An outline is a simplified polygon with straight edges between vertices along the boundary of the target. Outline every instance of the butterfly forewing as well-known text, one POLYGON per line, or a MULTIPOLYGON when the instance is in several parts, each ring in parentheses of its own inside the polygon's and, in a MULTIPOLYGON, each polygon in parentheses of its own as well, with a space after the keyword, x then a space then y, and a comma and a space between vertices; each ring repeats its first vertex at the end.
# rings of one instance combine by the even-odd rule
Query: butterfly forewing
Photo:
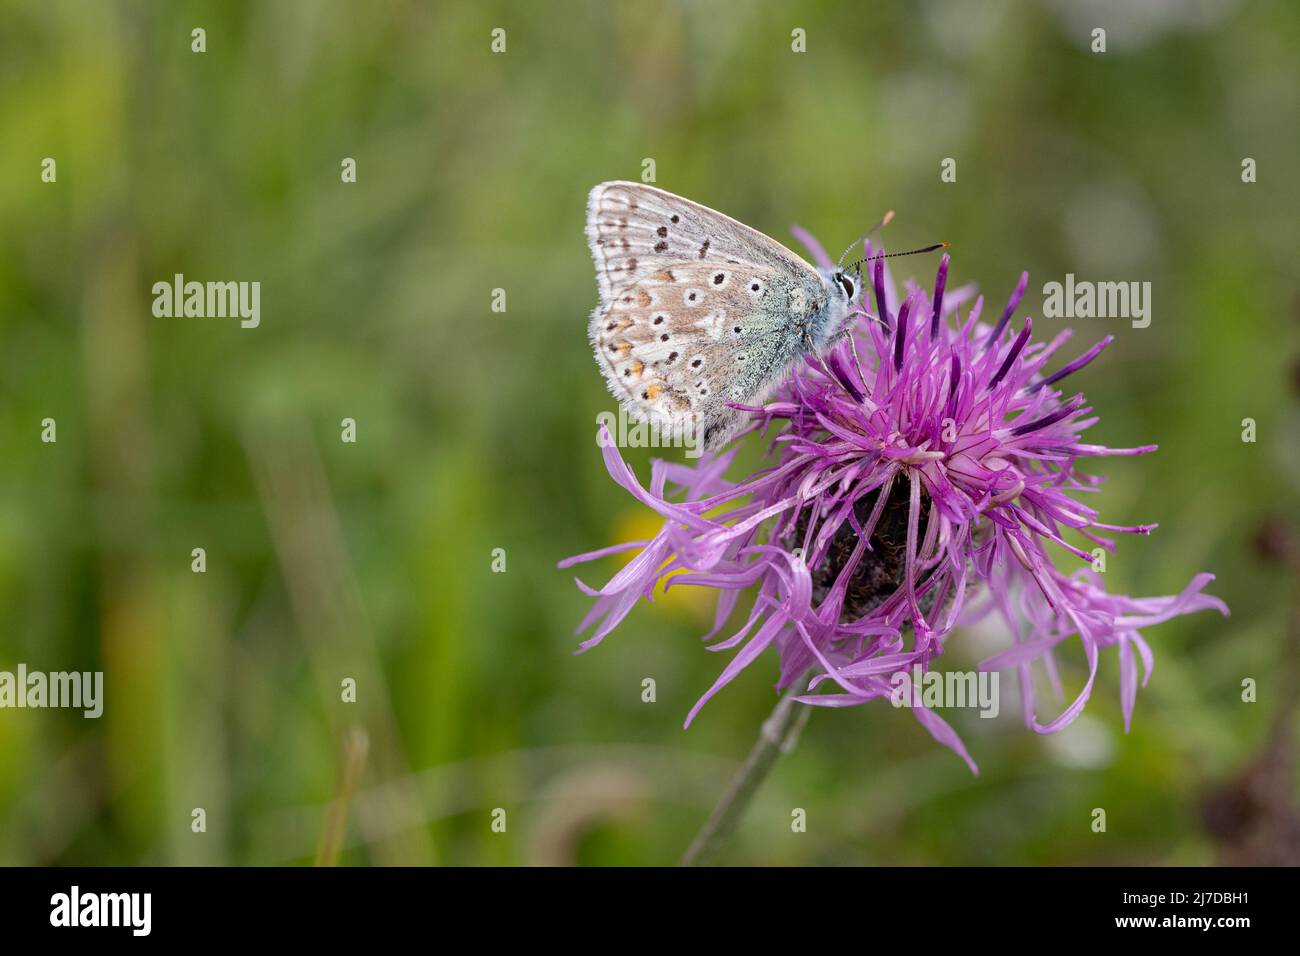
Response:
POLYGON ((644 184, 617 181, 599 184, 589 193, 586 234, 596 265, 602 297, 610 296, 620 287, 645 277, 655 265, 664 260, 694 262, 715 261, 733 265, 743 263, 764 264, 782 271, 804 272, 816 279, 814 268, 775 240, 725 215, 684 198, 644 184))

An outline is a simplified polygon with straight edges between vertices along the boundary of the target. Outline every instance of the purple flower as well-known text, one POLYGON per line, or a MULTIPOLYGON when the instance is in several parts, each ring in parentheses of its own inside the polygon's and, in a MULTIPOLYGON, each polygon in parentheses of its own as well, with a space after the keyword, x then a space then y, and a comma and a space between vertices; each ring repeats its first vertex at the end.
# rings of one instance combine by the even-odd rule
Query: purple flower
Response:
MULTIPOLYGON (((895 674, 928 669, 953 631, 992 613, 1000 616, 1009 632, 1010 648, 981 664, 981 670, 1015 669, 1025 723, 1039 733, 1056 732, 1077 718, 1092 691, 1101 650, 1118 647, 1124 728, 1129 728, 1142 663, 1142 684, 1150 678, 1154 657, 1139 630, 1185 613, 1212 608, 1228 614, 1225 603, 1202 592, 1214 575, 1198 573, 1178 595, 1146 598, 1109 594, 1092 568, 1094 555, 1063 538, 1067 528, 1108 552, 1116 548, 1111 533, 1149 534, 1155 525, 1109 525, 1074 495, 1097 491, 1103 479, 1076 471, 1078 458, 1145 454, 1156 445, 1117 450, 1082 441, 1081 434, 1097 421, 1081 393, 1066 395, 1057 385, 1093 360, 1112 340, 1110 336, 1054 370, 1047 368, 1071 334, 1065 330, 1046 343, 1031 341, 1032 320, 1011 321, 1028 284, 1024 273, 995 324, 981 322, 982 296, 961 316, 972 290, 945 290, 949 257, 944 255, 931 293, 909 282, 900 304, 883 259, 875 259, 852 334, 858 358, 845 340, 822 361, 808 359, 765 406, 752 408, 750 430, 772 435, 770 466, 737 482, 725 478, 736 449, 686 464, 654 460, 646 489, 602 430, 605 466, 616 482, 666 520, 656 537, 569 558, 561 568, 630 549, 640 552, 599 590, 577 583, 596 602, 578 631, 597 625, 581 649, 595 647, 658 585, 710 587, 719 593, 711 641, 749 594, 747 619, 740 630, 709 646, 714 651, 738 650, 685 720, 770 646, 780 657, 779 689, 811 673, 803 703, 840 708, 890 696, 895 674), (1089 668, 1079 695, 1055 717, 1040 722, 1030 667, 1039 662, 1059 694, 1054 649, 1077 638, 1089 668), (1070 575, 1057 569, 1047 545, 1081 566, 1070 575)), ((978 772, 956 732, 932 710, 916 705, 911 710, 936 740, 951 748, 978 772)), ((801 230, 795 231, 821 265, 831 265, 821 245, 801 230)))

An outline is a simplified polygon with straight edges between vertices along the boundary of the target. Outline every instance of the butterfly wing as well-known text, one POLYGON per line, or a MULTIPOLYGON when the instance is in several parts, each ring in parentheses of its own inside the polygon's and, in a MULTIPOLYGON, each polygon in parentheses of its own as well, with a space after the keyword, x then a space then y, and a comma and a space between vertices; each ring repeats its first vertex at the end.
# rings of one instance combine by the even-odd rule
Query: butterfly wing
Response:
POLYGON ((729 407, 728 403, 753 404, 763 401, 803 352, 802 332, 791 319, 790 296, 812 294, 807 285, 770 266, 747 263, 699 262, 667 265, 648 276, 621 288, 609 305, 596 308, 590 334, 595 355, 613 393, 637 419, 655 424, 675 435, 692 428, 708 448, 717 448, 741 426, 746 414, 729 407))
POLYGON ((589 198, 587 234, 595 262, 602 302, 593 313, 589 329, 592 346, 612 392, 635 417, 678 435, 692 429, 709 449, 721 446, 744 422, 746 416, 727 403, 760 403, 800 356, 803 343, 791 316, 813 304, 824 284, 817 271, 779 243, 722 214, 656 188, 634 183, 612 182, 594 187, 589 198))

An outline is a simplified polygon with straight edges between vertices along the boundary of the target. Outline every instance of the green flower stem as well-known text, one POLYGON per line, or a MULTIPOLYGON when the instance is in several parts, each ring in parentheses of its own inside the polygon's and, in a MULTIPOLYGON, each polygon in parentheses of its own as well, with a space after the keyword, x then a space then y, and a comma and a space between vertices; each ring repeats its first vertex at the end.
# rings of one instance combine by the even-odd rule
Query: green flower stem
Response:
POLYGON ((812 708, 795 702, 794 698, 805 691, 806 679, 800 678, 784 693, 771 715, 763 723, 757 740, 709 818, 678 863, 682 866, 709 865, 733 832, 749 806, 756 792, 771 771, 779 756, 793 749, 812 708))

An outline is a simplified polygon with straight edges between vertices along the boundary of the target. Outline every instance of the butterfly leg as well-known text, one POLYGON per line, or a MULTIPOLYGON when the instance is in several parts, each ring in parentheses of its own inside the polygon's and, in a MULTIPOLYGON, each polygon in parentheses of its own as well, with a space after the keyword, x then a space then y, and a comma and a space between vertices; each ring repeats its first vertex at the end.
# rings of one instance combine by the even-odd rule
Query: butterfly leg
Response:
POLYGON ((866 381, 859 355, 856 346, 856 341, 851 331, 847 336, 856 371, 859 379, 865 389, 866 385, 866 381))

